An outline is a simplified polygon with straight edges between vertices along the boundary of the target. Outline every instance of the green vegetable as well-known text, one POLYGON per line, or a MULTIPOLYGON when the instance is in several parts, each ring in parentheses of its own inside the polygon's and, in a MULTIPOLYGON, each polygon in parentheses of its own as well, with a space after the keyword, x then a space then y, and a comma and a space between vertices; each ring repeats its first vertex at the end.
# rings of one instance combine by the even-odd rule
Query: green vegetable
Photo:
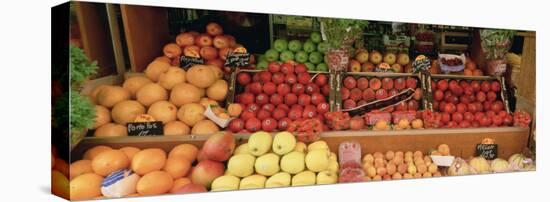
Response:
POLYGON ((351 52, 354 50, 352 46, 355 42, 355 41, 362 38, 363 29, 368 25, 368 21, 362 20, 345 19, 325 18, 321 18, 320 21, 323 27, 323 32, 327 40, 330 47, 334 49, 338 49, 342 48, 347 49, 351 52))
POLYGON ((480 35, 482 42, 482 47, 486 55, 486 59, 492 60, 503 59, 510 48, 512 43, 512 38, 517 32, 513 30, 491 29, 480 29, 480 35))
POLYGON ((71 85, 74 88, 78 88, 82 83, 84 81, 89 77, 97 72, 98 67, 97 66, 97 61, 89 62, 89 61, 83 50, 73 45, 70 45, 70 58, 69 69, 70 73, 71 85))
MULTIPOLYGON (((81 134, 81 132, 87 129, 92 127, 95 121, 95 108, 92 102, 88 98, 83 96, 78 92, 74 90, 72 90, 63 94, 61 99, 57 102, 54 108, 55 119, 55 123, 60 127, 64 128, 69 127, 71 131, 71 135, 76 132, 76 134, 81 134)), ((79 141, 82 137, 71 137, 71 144, 79 141)))

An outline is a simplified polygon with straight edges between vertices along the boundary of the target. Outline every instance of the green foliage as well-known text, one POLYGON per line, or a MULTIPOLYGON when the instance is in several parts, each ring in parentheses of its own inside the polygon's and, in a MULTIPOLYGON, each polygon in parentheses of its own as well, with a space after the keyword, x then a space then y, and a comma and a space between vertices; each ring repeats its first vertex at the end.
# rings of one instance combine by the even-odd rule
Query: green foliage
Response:
POLYGON ((96 73, 98 68, 96 61, 90 63, 83 50, 73 45, 70 45, 70 59, 69 68, 71 81, 71 85, 74 88, 79 88, 82 83, 85 80, 90 76, 96 73))
POLYGON ((497 59, 503 59, 510 48, 512 43, 512 39, 516 32, 515 30, 493 29, 481 29, 480 32, 480 37, 482 41, 482 47, 486 55, 486 59, 492 60, 497 59))
POLYGON ((347 19, 327 18, 321 18, 320 21, 323 26, 323 31, 329 44, 331 48, 337 49, 342 48, 347 49, 351 49, 355 41, 362 38, 363 29, 368 25, 368 21, 362 20, 347 19))
POLYGON ((76 91, 72 90, 71 89, 70 93, 64 93, 61 98, 56 104, 54 108, 54 114, 56 114, 55 118, 57 119, 56 122, 59 127, 65 127, 69 126, 72 131, 82 131, 92 127, 95 121, 95 109, 93 104, 88 98, 81 95, 76 91))

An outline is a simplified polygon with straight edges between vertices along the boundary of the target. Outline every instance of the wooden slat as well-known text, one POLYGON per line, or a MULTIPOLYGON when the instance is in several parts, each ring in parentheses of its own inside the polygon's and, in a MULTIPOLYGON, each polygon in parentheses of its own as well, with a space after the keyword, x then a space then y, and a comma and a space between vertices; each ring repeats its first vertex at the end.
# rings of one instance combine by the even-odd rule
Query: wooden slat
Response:
POLYGON ((536 36, 530 36, 524 37, 523 51, 522 52, 521 68, 519 73, 517 86, 518 90, 518 94, 526 98, 530 103, 535 103, 536 99, 536 36))
POLYGON ((123 21, 131 68, 132 72, 142 72, 147 66, 151 62, 157 57, 162 55, 162 49, 164 45, 170 41, 166 9, 157 7, 129 5, 121 5, 121 13, 123 21))
POLYGON ((106 21, 102 21, 103 18, 98 10, 98 5, 105 6, 103 4, 84 2, 71 2, 74 3, 81 35, 81 39, 83 46, 83 50, 90 60, 97 60, 99 68, 99 76, 103 76, 115 73, 116 72, 114 54, 110 37, 109 27, 106 21))
MULTIPOLYGON (((340 143, 346 141, 357 141, 361 143, 363 154, 377 152, 375 151, 385 152, 389 150, 398 151, 414 151, 418 150, 424 152, 437 147, 440 144, 445 143, 450 146, 452 154, 460 157, 467 158, 474 155, 474 149, 476 144, 480 143, 483 138, 494 138, 499 147, 498 155, 506 158, 512 154, 520 152, 527 146, 528 136, 528 129, 512 127, 505 127, 501 128, 483 128, 461 129, 434 129, 414 130, 392 131, 339 131, 327 132, 322 134, 322 139, 328 143, 331 151, 337 152, 340 143)), ((175 146, 179 144, 186 143, 192 144, 200 147, 208 137, 204 135, 186 135, 184 136, 160 136, 138 137, 93 138, 85 138, 73 152, 73 159, 79 159, 87 149, 99 145, 106 145, 115 148, 120 148, 126 146, 132 146, 140 148, 161 148, 168 152, 175 146)), ((235 134, 239 144, 246 142, 248 135, 240 134, 235 134)))

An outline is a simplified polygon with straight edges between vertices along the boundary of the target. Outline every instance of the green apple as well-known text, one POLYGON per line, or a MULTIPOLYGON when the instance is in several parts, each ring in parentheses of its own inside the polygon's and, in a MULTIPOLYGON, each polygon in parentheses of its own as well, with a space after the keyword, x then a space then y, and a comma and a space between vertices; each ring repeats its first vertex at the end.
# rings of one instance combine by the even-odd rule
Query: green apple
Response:
POLYGON ((318 140, 308 145, 307 151, 310 152, 314 150, 327 150, 325 151, 330 152, 328 145, 325 141, 321 140, 318 140))
POLYGON ((248 143, 244 143, 244 144, 239 145, 235 150, 233 154, 233 155, 242 154, 249 154, 248 149, 248 143))
POLYGON ((336 161, 330 160, 329 163, 327 170, 330 171, 334 172, 338 172, 339 170, 339 163, 336 161))
POLYGON ((328 50, 329 46, 329 44, 328 43, 323 41, 323 42, 318 43, 317 46, 317 50, 322 53, 324 53, 328 50))
POLYGON ((259 61, 256 66, 256 69, 260 69, 263 70, 267 69, 268 63, 270 62, 263 60, 265 61, 259 61))
POLYGON ((315 172, 319 172, 327 169, 329 165, 329 160, 330 152, 329 154, 326 150, 318 149, 320 150, 316 150, 310 151, 308 152, 305 158, 305 163, 307 168, 312 171, 315 172))
POLYGON ((266 59, 268 62, 277 61, 279 58, 279 52, 277 50, 273 49, 268 49, 270 50, 267 50, 265 54, 266 58, 266 59))
POLYGON ((304 153, 307 152, 307 145, 303 142, 297 142, 295 147, 293 151, 296 151, 304 153))
POLYGON ((280 157, 277 155, 273 153, 267 153, 257 158, 254 167, 256 171, 256 173, 266 176, 270 176, 275 174, 280 171, 279 163, 280 157))
POLYGON ((293 176, 292 181, 292 186, 299 186, 314 185, 316 182, 316 176, 314 172, 307 170, 302 172, 301 172, 293 176))
POLYGON ((317 63, 316 70, 317 71, 328 71, 328 67, 326 63, 319 63, 318 65, 317 63))
POLYGON ((291 50, 293 52, 297 52, 301 50, 302 50, 302 42, 301 42, 298 40, 295 39, 288 42, 288 50, 291 50))
POLYGON ((319 184, 333 184, 337 183, 338 179, 338 175, 336 172, 326 171, 322 171, 317 174, 316 183, 319 184))
POLYGON ((291 174, 296 174, 304 170, 305 168, 305 154, 301 152, 293 151, 282 157, 280 165, 281 169, 282 170, 291 174))
POLYGON ((295 60, 294 59, 295 56, 293 52, 289 50, 284 50, 286 51, 281 52, 280 56, 280 60, 284 62, 291 60, 295 60))
POLYGON ((288 45, 288 41, 284 39, 276 39, 273 43, 273 48, 278 51, 281 52, 287 50, 288 45))
POLYGON ((303 51, 298 51, 295 55, 295 60, 299 63, 304 63, 308 61, 309 57, 307 52, 303 51))
POLYGON ((263 188, 265 187, 266 177, 262 175, 255 174, 244 178, 240 181, 239 189, 256 189, 263 188))
POLYGON ((298 52, 298 51, 302 50, 302 43, 298 40, 291 40, 288 44, 288 50, 290 50, 294 52, 298 52))
POLYGON ((314 64, 310 62, 306 62, 304 63, 306 66, 308 71, 315 71, 316 67, 315 69, 315 64, 314 64))
POLYGON ((254 133, 249 137, 248 144, 248 149, 249 153, 255 156, 260 156, 266 153, 271 149, 272 145, 272 137, 269 133, 261 131, 259 132, 254 133))
POLYGON ((318 64, 322 62, 324 58, 323 59, 323 55, 319 52, 311 52, 309 55, 309 60, 311 63, 318 64))
POLYGON ((308 53, 314 52, 316 49, 317 48, 315 43, 314 43, 310 41, 306 41, 303 45, 303 50, 308 53))
POLYGON ((258 61, 267 61, 267 58, 265 54, 261 54, 258 58, 258 61))
POLYGON ((322 37, 320 33, 318 32, 312 32, 310 35, 311 42, 312 40, 315 43, 320 43, 322 39, 322 37))
POLYGON ((240 177, 245 177, 253 174, 254 172, 254 165, 256 158, 253 156, 249 154, 239 154, 231 157, 228 162, 227 169, 228 173, 235 176, 240 177))
POLYGON ((291 182, 291 175, 288 173, 284 172, 280 172, 273 175, 267 179, 265 186, 265 188, 282 187, 286 187, 290 186, 291 182))
POLYGON ((211 191, 220 191, 235 190, 239 190, 240 178, 237 177, 232 175, 224 175, 215 179, 212 183, 211 187, 211 191))
POLYGON ((279 155, 283 155, 294 150, 294 149, 296 145, 296 139, 295 137, 292 133, 284 131, 276 134, 273 139, 272 150, 275 153, 279 155))

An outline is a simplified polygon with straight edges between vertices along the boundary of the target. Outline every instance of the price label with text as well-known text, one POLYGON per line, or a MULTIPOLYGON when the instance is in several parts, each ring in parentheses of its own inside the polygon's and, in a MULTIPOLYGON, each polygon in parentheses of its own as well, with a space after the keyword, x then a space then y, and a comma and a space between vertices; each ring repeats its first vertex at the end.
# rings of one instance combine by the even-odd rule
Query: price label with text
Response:
POLYGON ((250 54, 248 53, 237 53, 233 52, 228 54, 225 61, 225 65, 223 66, 234 67, 245 67, 249 66, 250 56, 250 54))
POLYGON ((163 125, 161 121, 156 121, 154 122, 131 122, 127 124, 128 135, 131 136, 150 136, 163 135, 163 125))
POLYGON ((181 67, 186 70, 192 66, 198 64, 204 64, 204 59, 199 57, 193 57, 185 56, 181 56, 180 59, 180 67, 181 67))
POLYGON ((481 156, 488 160, 492 160, 496 158, 497 158, 498 149, 498 145, 496 144, 477 144, 476 149, 476 156, 481 156))

